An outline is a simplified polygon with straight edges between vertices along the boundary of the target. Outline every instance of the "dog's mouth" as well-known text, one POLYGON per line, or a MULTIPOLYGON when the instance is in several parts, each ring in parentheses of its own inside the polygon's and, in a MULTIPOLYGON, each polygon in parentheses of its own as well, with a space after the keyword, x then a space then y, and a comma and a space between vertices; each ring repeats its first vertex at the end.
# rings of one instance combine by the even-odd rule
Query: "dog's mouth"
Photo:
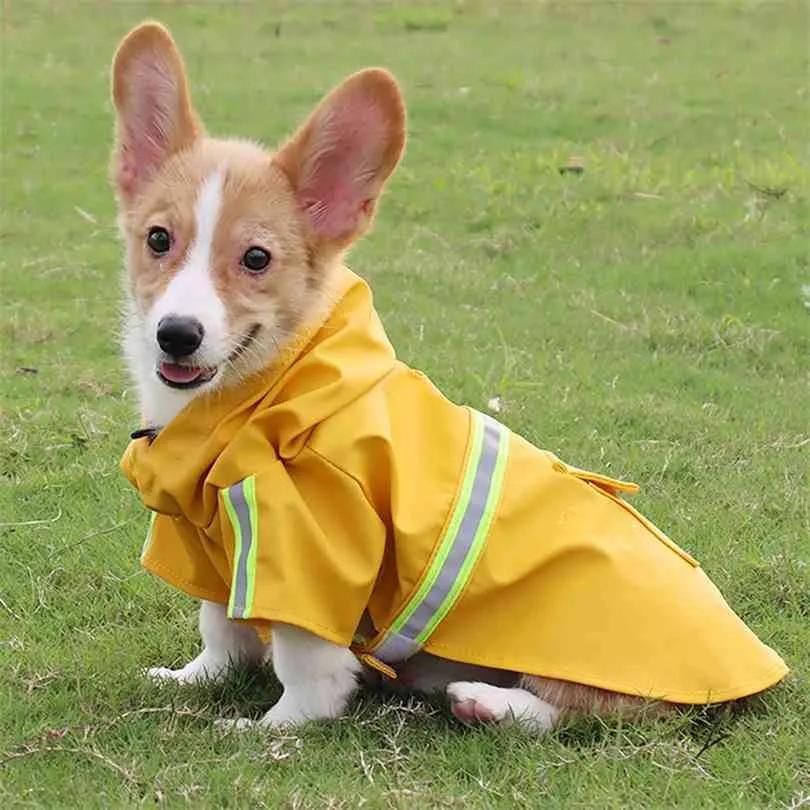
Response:
POLYGON ((247 350, 260 331, 260 324, 255 324, 242 338, 234 349, 224 362, 218 366, 206 367, 168 361, 164 360, 159 363, 156 370, 157 375, 162 382, 171 388, 188 390, 196 388, 209 382, 217 375, 220 367, 234 362, 247 350))
POLYGON ((205 368, 197 366, 192 366, 164 361, 158 364, 157 373, 162 382, 172 388, 185 389, 195 388, 211 380, 217 374, 218 368, 205 368))

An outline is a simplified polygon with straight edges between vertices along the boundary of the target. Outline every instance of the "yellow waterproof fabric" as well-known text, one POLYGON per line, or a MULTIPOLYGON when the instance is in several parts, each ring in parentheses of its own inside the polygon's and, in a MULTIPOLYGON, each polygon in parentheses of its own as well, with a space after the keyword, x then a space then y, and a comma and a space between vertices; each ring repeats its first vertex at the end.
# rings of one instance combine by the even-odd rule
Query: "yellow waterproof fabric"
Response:
MULTIPOLYGON (((146 568, 191 595, 227 604, 234 573, 234 529, 223 503, 223 491, 253 476, 256 504, 255 593, 245 620, 264 628, 273 620, 294 624, 339 644, 349 645, 365 610, 382 633, 420 584, 458 495, 470 438, 471 412, 446 400, 424 376, 397 361, 373 307, 370 291, 363 281, 344 268, 332 288, 334 304, 276 366, 236 388, 195 398, 152 442, 145 438, 131 442, 121 465, 156 517, 141 560, 146 568)), ((583 683, 626 693, 684 703, 707 703, 750 695, 777 683, 788 671, 782 659, 758 639, 733 612, 696 562, 616 494, 636 487, 573 468, 512 433, 499 507, 482 553, 462 597, 427 642, 424 650, 450 659, 583 683)))

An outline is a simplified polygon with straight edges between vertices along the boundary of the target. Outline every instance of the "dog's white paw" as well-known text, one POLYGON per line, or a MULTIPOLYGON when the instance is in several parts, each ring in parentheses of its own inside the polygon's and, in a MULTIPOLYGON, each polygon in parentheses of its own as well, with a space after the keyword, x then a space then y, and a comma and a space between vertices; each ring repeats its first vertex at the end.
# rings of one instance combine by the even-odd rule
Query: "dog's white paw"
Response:
POLYGON ((249 718, 225 719, 219 719, 215 721, 215 726, 219 729, 226 732, 242 732, 254 728, 273 729, 290 728, 300 725, 308 719, 301 711, 290 711, 289 706, 278 708, 278 703, 258 720, 253 720, 249 718))
POLYGON ((166 667, 152 667, 143 671, 144 676, 159 682, 165 682, 172 681, 180 683, 190 683, 191 681, 184 668, 174 670, 166 667))
POLYGON ((234 732, 242 732, 255 727, 256 722, 248 718, 238 718, 236 719, 219 719, 215 721, 215 727, 227 733, 234 732))
POLYGON ((197 666, 192 662, 184 667, 177 669, 172 669, 165 667, 156 667, 145 670, 145 676, 155 681, 164 683, 172 682, 184 685, 200 684, 206 682, 219 680, 225 671, 225 667, 210 668, 197 666))
POLYGON ((222 680, 228 673, 230 668, 230 659, 212 655, 205 650, 202 654, 181 668, 175 669, 164 667, 155 667, 147 669, 144 674, 149 678, 159 682, 173 682, 181 684, 198 684, 206 682, 213 682, 222 680))
POLYGON ((263 727, 272 729, 291 728, 298 726, 312 719, 323 719, 317 716, 312 718, 307 714, 306 710, 295 701, 288 698, 285 700, 283 696, 257 723, 263 727))
POLYGON ((451 702, 451 709, 454 716, 466 724, 489 723, 507 726, 515 722, 535 733, 542 733, 553 728, 560 714, 559 710, 526 690, 514 688, 503 688, 480 682, 465 681, 452 683, 447 686, 447 695, 451 702))

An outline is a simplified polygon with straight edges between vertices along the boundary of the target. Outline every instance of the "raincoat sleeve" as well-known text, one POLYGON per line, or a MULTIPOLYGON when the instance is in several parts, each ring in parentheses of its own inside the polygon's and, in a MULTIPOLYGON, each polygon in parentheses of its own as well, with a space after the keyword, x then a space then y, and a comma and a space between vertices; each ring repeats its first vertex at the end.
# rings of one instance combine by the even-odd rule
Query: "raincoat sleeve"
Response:
POLYGON ((228 600, 227 580, 223 578, 222 553, 203 533, 184 518, 153 512, 141 557, 142 566, 168 583, 195 597, 223 604, 228 600))
POLYGON ((306 448, 291 463, 275 460, 259 472, 250 475, 219 491, 219 510, 223 545, 230 561, 231 579, 227 613, 230 618, 250 622, 261 628, 274 621, 296 625, 336 644, 350 645, 367 603, 382 563, 386 537, 385 525, 370 505, 358 481, 313 450, 306 448))

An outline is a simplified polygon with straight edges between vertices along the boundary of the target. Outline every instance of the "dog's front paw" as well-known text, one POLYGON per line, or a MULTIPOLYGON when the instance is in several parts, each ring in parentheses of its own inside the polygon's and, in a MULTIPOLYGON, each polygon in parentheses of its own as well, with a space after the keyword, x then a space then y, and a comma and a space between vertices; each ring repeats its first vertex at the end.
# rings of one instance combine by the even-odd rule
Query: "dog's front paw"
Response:
POLYGON ((248 718, 237 718, 235 719, 219 719, 215 721, 215 727, 227 733, 234 732, 242 732, 252 728, 256 725, 255 721, 248 718))
POLYGON ((230 659, 211 654, 207 649, 196 658, 181 668, 175 669, 164 667, 156 667, 145 670, 145 676, 159 682, 173 682, 185 685, 220 681, 226 677, 230 668, 230 659))
POLYGON ((189 683, 189 680, 184 668, 174 670, 167 667, 152 667, 144 670, 143 675, 148 678, 160 682, 164 682, 173 681, 181 683, 189 683))
POLYGON ((234 732, 242 732, 254 728, 271 729, 292 728, 305 722, 308 718, 300 712, 290 712, 284 709, 280 710, 275 706, 258 720, 242 717, 234 719, 219 719, 215 721, 215 727, 227 733, 234 732))
MULTIPOLYGON (((270 729, 293 728, 301 725, 311 719, 300 706, 296 705, 291 701, 285 701, 282 699, 276 704, 258 721, 258 725, 270 729)), ((313 719, 322 719, 317 717, 313 719)))
POLYGON ((172 682, 183 685, 199 684, 209 680, 214 681, 218 679, 221 673, 221 669, 210 669, 196 665, 192 662, 184 667, 177 669, 173 669, 165 667, 155 667, 146 669, 144 673, 146 677, 160 683, 172 682))

